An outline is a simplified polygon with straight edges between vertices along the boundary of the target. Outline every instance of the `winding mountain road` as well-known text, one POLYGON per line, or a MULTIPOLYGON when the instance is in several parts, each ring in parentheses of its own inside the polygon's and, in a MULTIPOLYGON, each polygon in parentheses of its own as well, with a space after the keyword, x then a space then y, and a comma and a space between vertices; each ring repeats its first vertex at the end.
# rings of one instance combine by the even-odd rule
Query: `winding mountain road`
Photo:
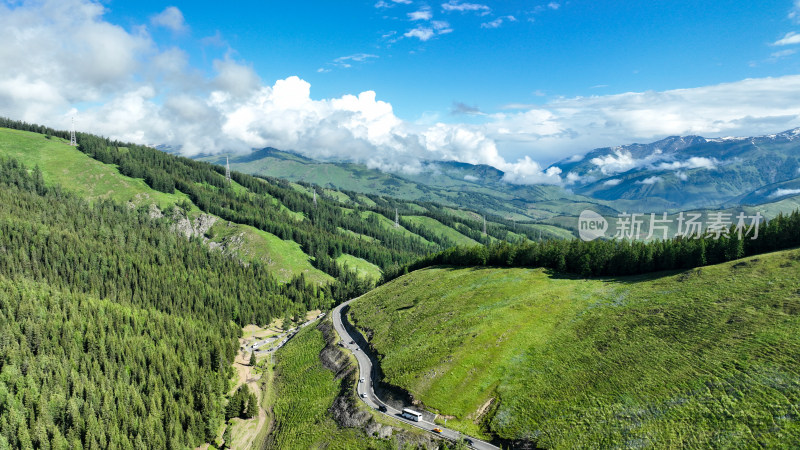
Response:
POLYGON ((498 447, 481 440, 424 420, 419 422, 408 420, 401 416, 401 411, 381 401, 374 392, 374 383, 377 379, 377 374, 373 362, 365 351, 367 343, 364 337, 349 324, 344 316, 352 299, 336 307, 332 312, 334 328, 341 338, 343 345, 354 353, 358 362, 359 372, 364 381, 358 383, 357 390, 358 397, 370 407, 392 418, 433 433, 453 441, 457 441, 462 438, 471 448, 479 450, 499 450, 498 447), (387 411, 379 411, 380 406, 385 406, 387 411), (434 433, 435 428, 441 429, 441 433, 434 433))

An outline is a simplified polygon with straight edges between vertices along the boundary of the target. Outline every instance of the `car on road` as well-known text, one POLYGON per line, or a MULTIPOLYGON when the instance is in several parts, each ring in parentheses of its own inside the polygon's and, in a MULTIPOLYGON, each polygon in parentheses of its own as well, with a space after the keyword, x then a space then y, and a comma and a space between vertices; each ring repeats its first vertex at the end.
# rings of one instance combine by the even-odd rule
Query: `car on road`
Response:
POLYGON ((363 378, 360 378, 359 382, 362 383, 366 382, 365 381, 365 378, 361 377, 363 378))
POLYGON ((468 438, 464 438, 464 442, 468 445, 472 445, 474 444, 472 440, 468 438))
POLYGON ((363 398, 367 398, 367 394, 365 393, 361 393, 361 397, 363 398))
POLYGON ((442 429, 440 428, 434 428, 432 431, 436 433, 442 434, 440 433, 442 433, 442 429))
POLYGON ((380 412, 384 412, 384 413, 388 411, 388 408, 384 405, 380 405, 378 409, 379 409, 380 412))
POLYGON ((356 343, 352 340, 348 343, 352 345, 356 343))

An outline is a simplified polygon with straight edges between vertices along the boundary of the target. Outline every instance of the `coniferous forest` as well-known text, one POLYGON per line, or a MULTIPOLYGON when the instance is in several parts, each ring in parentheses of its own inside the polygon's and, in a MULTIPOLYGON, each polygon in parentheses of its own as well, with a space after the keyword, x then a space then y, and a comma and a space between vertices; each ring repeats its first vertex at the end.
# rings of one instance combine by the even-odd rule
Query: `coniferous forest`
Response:
POLYGON ((424 257, 400 269, 396 269, 383 275, 386 280, 393 279, 405 273, 434 265, 516 267, 545 267, 560 273, 568 273, 585 277, 598 276, 626 276, 660 271, 685 269, 716 264, 748 256, 790 248, 800 245, 800 210, 787 214, 781 214, 761 225, 757 238, 753 230, 741 235, 732 227, 716 239, 703 236, 696 238, 678 238, 648 242, 625 240, 599 240, 588 242, 580 240, 549 240, 541 242, 525 242, 513 244, 503 241, 486 246, 464 247, 452 247, 441 252, 424 257))
POLYGON ((258 265, 247 265, 208 249, 198 240, 188 240, 170 230, 166 223, 151 219, 145 210, 102 202, 92 205, 57 188, 44 186, 39 170, 31 171, 12 160, 0 159, 0 448, 170 448, 194 446, 211 439, 226 415, 221 401, 226 390, 242 324, 263 323, 291 308, 316 308, 321 290, 299 283, 280 284, 258 265))

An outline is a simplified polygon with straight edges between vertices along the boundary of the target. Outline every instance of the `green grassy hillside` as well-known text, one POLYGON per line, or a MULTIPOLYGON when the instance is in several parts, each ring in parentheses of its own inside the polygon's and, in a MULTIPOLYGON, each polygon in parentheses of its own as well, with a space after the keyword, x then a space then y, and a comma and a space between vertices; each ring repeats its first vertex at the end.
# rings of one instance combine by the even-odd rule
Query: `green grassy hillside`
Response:
POLYGON ((299 244, 293 241, 283 240, 272 234, 247 225, 237 224, 219 219, 211 229, 211 241, 219 244, 226 245, 226 251, 233 253, 247 261, 258 261, 266 266, 276 278, 282 281, 288 281, 301 274, 309 281, 319 284, 326 284, 334 281, 333 277, 317 269, 311 264, 310 257, 302 251, 299 244))
POLYGON ((395 227, 395 222, 382 215, 371 211, 365 211, 360 214, 366 220, 374 220, 384 229, 398 235, 415 239, 427 245, 433 246, 434 244, 422 237, 413 233, 402 226, 402 225, 395 227))
POLYGON ((530 441, 547 448, 601 447, 779 447, 800 445, 800 333, 800 250, 790 250, 679 273, 622 278, 584 279, 562 277, 537 269, 460 269, 432 268, 414 272, 374 290, 353 305, 351 316, 371 338, 371 343, 381 356, 386 381, 406 389, 428 409, 450 417, 448 426, 488 437, 530 441))
POLYGON ((435 219, 424 216, 402 216, 403 220, 426 228, 430 230, 435 234, 454 243, 456 245, 460 245, 469 246, 478 245, 478 242, 462 234, 456 230, 443 224, 435 219))
POLYGON ((335 260, 344 267, 345 265, 348 269, 357 273, 359 277, 366 278, 375 281, 379 280, 382 274, 380 268, 363 259, 351 255, 343 254, 335 260))
POLYGON ((169 206, 188 200, 187 196, 179 192, 168 194, 151 189, 142 179, 129 178, 120 174, 116 166, 104 164, 68 145, 67 141, 55 137, 47 138, 42 134, 5 128, 0 128, 0 155, 10 156, 30 168, 38 166, 42 171, 45 182, 50 185, 57 184, 63 188, 91 201, 98 199, 109 199, 119 202, 132 202, 138 206, 154 203, 163 209, 169 206))
POLYGON ((311 448, 333 444, 332 448, 346 449, 357 445, 360 437, 355 429, 340 429, 336 423, 328 414, 328 410, 341 389, 341 383, 335 380, 335 374, 321 365, 318 354, 326 347, 322 332, 312 327, 308 327, 300 332, 289 344, 278 353, 275 371, 275 402, 273 409, 275 420, 275 427, 269 438, 270 448, 311 448))
MULTIPOLYGON (((124 203, 130 202, 137 206, 154 204, 163 210, 177 204, 192 205, 188 197, 179 191, 169 194, 154 190, 141 179, 128 177, 121 174, 115 165, 105 164, 90 157, 61 139, 53 137, 49 139, 42 134, 4 128, 0 128, 0 155, 10 156, 31 168, 38 166, 42 172, 43 178, 48 185, 59 185, 64 189, 90 201, 106 199, 124 203)), ((285 281, 302 274, 310 281, 321 284, 330 283, 333 278, 312 266, 309 256, 302 251, 297 243, 281 239, 274 235, 252 227, 223 220, 217 220, 213 227, 213 242, 228 244, 227 250, 247 261, 258 261, 268 266, 279 280, 285 281)), ((190 218, 196 218, 200 211, 191 205, 190 218)), ((247 192, 242 186, 234 185, 235 190, 247 192)))

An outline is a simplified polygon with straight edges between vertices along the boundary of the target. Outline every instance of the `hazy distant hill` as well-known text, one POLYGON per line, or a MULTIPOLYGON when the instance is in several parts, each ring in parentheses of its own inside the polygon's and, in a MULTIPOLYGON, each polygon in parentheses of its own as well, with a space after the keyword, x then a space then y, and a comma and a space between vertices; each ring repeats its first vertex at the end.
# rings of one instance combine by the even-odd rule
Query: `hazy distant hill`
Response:
MULTIPOLYGON (((550 219, 560 216, 574 216, 587 207, 609 213, 620 211, 676 211, 694 209, 712 209, 774 202, 800 193, 800 129, 759 137, 709 139, 698 136, 673 136, 648 144, 635 144, 594 149, 583 157, 566 159, 552 165, 561 168, 565 186, 509 184, 503 180, 503 172, 491 166, 453 162, 433 161, 428 163, 427 170, 419 174, 387 173, 355 163, 317 161, 295 153, 268 148, 243 156, 231 155, 231 168, 244 172, 309 182, 329 187, 373 194, 389 195, 407 200, 430 201, 479 211, 517 220, 550 219)), ((198 158, 213 163, 224 163, 225 154, 198 158)))
MULTIPOLYGON (((541 219, 563 214, 578 212, 588 204, 601 208, 607 206, 606 202, 574 194, 557 186, 542 185, 530 186, 509 184, 502 180, 503 172, 491 166, 451 162, 430 162, 426 171, 419 174, 394 174, 368 168, 362 164, 339 162, 321 162, 293 153, 266 147, 247 155, 230 155, 231 168, 241 172, 307 182, 338 189, 355 191, 369 194, 386 195, 406 200, 441 203, 445 205, 476 210, 515 220, 541 219)), ((225 164, 225 154, 210 156, 202 156, 197 159, 217 164, 225 164)))

